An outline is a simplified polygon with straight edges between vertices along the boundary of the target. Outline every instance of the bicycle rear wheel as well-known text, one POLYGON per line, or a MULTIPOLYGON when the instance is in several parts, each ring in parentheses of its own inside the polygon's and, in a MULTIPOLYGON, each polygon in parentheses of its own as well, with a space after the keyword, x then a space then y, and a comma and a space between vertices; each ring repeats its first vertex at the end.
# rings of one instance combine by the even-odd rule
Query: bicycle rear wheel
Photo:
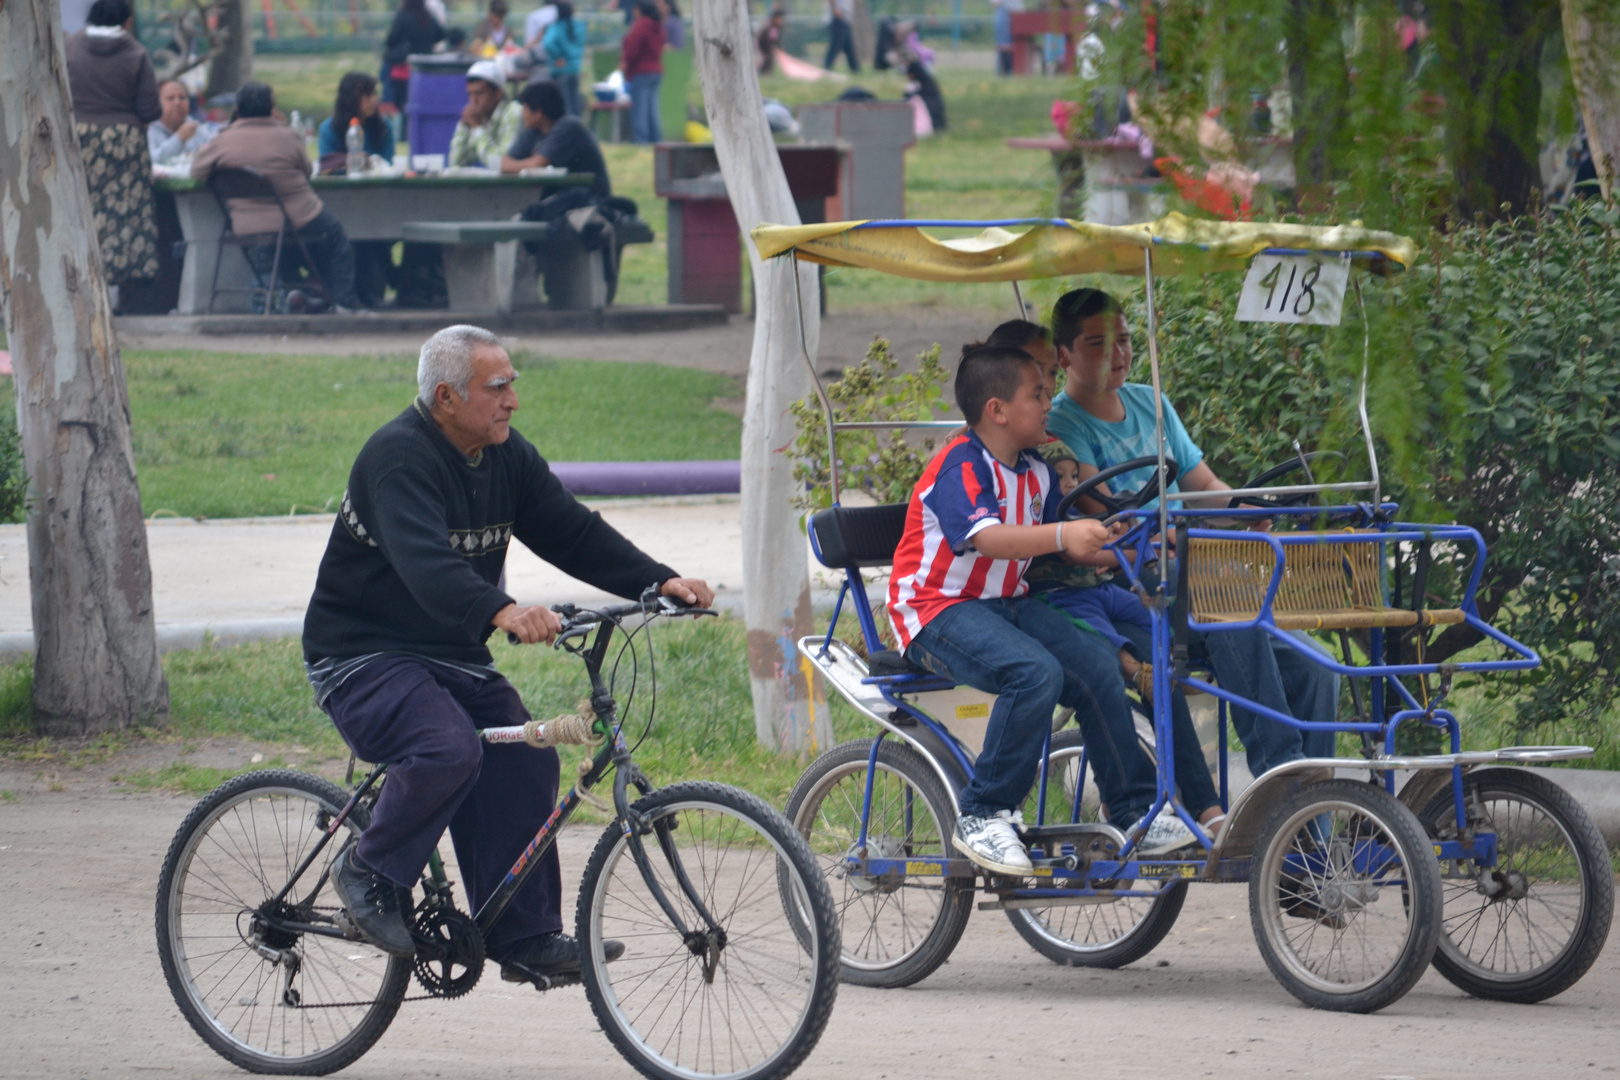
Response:
POLYGON ((211 1048, 239 1067, 257 1073, 322 1076, 351 1064, 376 1042, 399 1009, 411 972, 411 960, 392 958, 363 942, 270 928, 264 918, 329 925, 340 905, 328 886, 315 890, 348 837, 357 836, 369 820, 360 807, 344 823, 346 834, 334 837, 282 904, 271 900, 324 834, 349 797, 342 789, 318 777, 289 770, 266 770, 235 777, 208 795, 190 812, 171 843, 161 872, 156 905, 157 946, 165 978, 185 1018, 211 1048))
POLYGON ((689 1080, 712 1077, 730 1080, 772 1080, 794 1071, 820 1039, 836 996, 840 942, 831 896, 808 847, 780 814, 751 794, 718 783, 686 782, 657 790, 633 806, 652 831, 643 840, 653 878, 690 933, 684 938, 671 923, 635 862, 629 842, 617 823, 609 827, 596 846, 581 880, 576 933, 582 944, 583 983, 596 1018, 612 1043, 641 1073, 656 1080, 689 1080), (681 885, 675 866, 682 868, 694 893, 719 925, 714 934, 681 885), (605 962, 603 941, 624 941, 626 954, 612 965, 605 962), (792 922, 809 913, 813 931, 802 945, 792 922), (792 884, 786 902, 778 887, 779 866, 792 884))

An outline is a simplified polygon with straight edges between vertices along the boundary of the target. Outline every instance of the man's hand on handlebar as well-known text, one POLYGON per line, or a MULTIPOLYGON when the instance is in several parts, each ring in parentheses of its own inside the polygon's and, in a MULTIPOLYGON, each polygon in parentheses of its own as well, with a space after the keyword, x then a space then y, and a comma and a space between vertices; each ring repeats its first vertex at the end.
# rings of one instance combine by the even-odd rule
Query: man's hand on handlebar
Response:
POLYGON ((714 593, 704 580, 678 577, 665 580, 660 589, 660 595, 670 597, 684 604, 705 608, 712 606, 714 593))
POLYGON ((491 620, 496 629, 505 631, 510 638, 521 644, 552 643, 561 629, 563 620, 546 606, 523 606, 513 603, 499 610, 491 620))

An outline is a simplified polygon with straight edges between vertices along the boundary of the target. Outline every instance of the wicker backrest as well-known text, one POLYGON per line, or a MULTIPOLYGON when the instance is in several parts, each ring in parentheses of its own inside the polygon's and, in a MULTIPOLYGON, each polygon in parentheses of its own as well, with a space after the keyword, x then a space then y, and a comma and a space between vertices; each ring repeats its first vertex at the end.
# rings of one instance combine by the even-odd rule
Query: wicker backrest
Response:
MULTIPOLYGON (((1277 614, 1379 611, 1385 607, 1378 568, 1380 545, 1370 541, 1288 543, 1284 571, 1272 611, 1277 614)), ((1195 538, 1189 542, 1188 582, 1192 614, 1201 621, 1245 621, 1257 617, 1276 564, 1276 550, 1263 538, 1251 540, 1195 538)), ((1368 535, 1372 530, 1342 530, 1304 535, 1328 537, 1359 533, 1368 535)))

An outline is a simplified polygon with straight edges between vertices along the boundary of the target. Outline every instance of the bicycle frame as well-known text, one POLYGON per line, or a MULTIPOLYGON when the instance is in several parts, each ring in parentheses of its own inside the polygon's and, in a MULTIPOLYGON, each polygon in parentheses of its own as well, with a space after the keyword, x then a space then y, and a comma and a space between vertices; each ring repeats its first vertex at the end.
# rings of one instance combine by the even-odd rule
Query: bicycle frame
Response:
MULTIPOLYGON (((601 782, 610 769, 616 770, 613 790, 616 819, 630 846, 632 857, 646 886, 681 937, 696 951, 708 946, 717 935, 722 942, 725 934, 690 880, 674 843, 668 820, 647 825, 630 805, 629 788, 632 784, 641 795, 649 794, 654 787, 636 766, 620 730, 616 702, 600 674, 616 621, 611 617, 597 620, 595 637, 588 646, 571 647, 567 641, 589 634, 590 624, 564 633, 556 644, 582 657, 590 679, 597 730, 609 736, 593 756, 589 769, 582 773, 507 872, 504 880, 473 916, 482 935, 488 936, 556 839, 558 833, 584 800, 584 795, 601 782), (657 834, 658 846, 689 904, 706 926, 690 929, 653 872, 642 838, 649 833, 657 834)), ((282 902, 361 802, 379 784, 388 766, 383 762, 368 774, 273 900, 282 902)), ((450 885, 437 850, 431 852, 423 883, 430 897, 446 895, 450 885)), ((281 930, 335 937, 347 936, 335 926, 324 926, 270 916, 266 921, 281 930)), ((481 729, 480 738, 492 744, 525 742, 524 726, 481 729)), ((329 873, 324 871, 308 895, 315 896, 325 884, 329 873)))

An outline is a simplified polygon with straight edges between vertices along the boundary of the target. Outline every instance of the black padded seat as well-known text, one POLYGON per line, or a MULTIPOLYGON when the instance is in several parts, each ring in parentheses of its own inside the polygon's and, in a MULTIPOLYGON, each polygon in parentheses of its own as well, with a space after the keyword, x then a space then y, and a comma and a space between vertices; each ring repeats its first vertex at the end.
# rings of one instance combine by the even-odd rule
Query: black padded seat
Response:
POLYGON ((907 502, 868 507, 834 507, 817 512, 811 517, 809 525, 820 560, 827 567, 841 570, 852 564, 858 567, 889 566, 903 534, 908 506, 907 502))
POLYGON ((902 653, 895 650, 880 650, 870 654, 868 658, 868 672, 871 677, 930 676, 934 673, 908 660, 902 653))

